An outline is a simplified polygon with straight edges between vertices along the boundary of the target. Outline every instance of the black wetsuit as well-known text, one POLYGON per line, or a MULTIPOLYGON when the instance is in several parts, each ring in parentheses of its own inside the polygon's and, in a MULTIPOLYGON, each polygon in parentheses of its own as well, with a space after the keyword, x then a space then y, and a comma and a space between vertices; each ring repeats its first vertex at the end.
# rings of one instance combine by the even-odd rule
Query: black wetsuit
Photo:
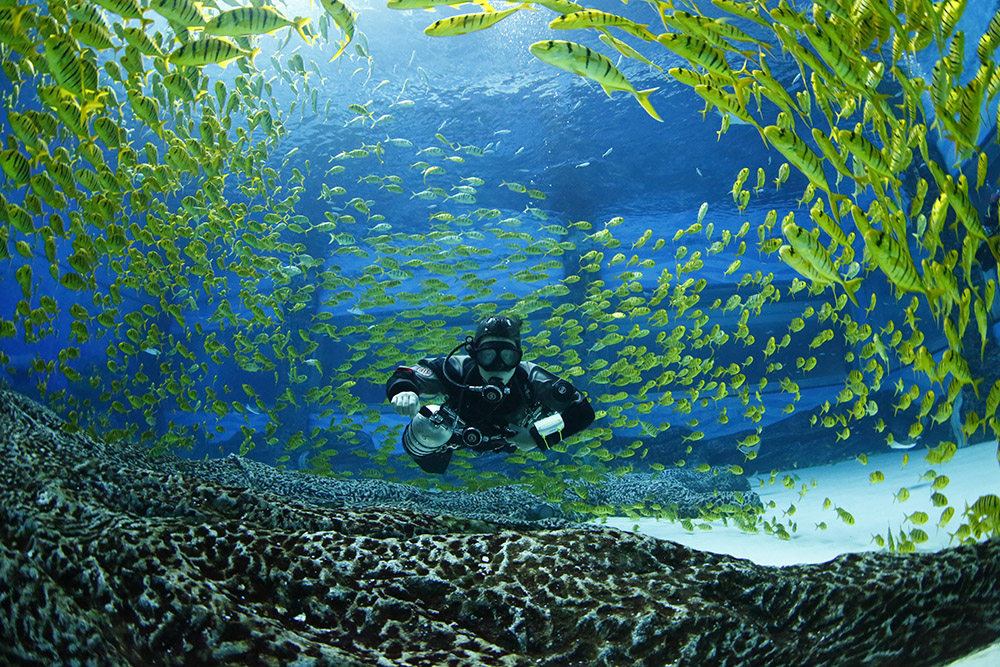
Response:
POLYGON ((502 439, 509 433, 506 427, 522 425, 539 406, 543 408, 540 418, 559 412, 564 422, 563 429, 544 438, 535 430, 531 431, 537 445, 543 449, 588 427, 595 420, 595 414, 586 397, 569 383, 534 363, 521 361, 507 385, 509 391, 498 404, 492 404, 479 393, 468 390, 464 386, 482 386, 484 381, 474 360, 467 356, 454 355, 450 357, 432 357, 423 359, 415 365, 397 368, 385 385, 388 400, 402 392, 411 391, 421 395, 441 394, 446 397, 445 406, 457 413, 465 426, 478 429, 484 437, 483 446, 467 446, 456 432, 440 451, 422 456, 413 456, 424 472, 441 473, 447 468, 454 448, 467 448, 479 451, 514 451, 514 446, 502 439))
POLYGON ((993 248, 1000 246, 1000 209, 1000 193, 994 193, 990 199, 983 225, 988 240, 979 245, 976 255, 976 259, 984 274, 997 267, 997 261, 993 254, 993 248))
POLYGON ((1000 230, 995 226, 984 226, 988 240, 981 243, 976 253, 976 260, 979 264, 983 272, 985 273, 997 267, 997 262, 990 248, 1000 246, 1000 230))

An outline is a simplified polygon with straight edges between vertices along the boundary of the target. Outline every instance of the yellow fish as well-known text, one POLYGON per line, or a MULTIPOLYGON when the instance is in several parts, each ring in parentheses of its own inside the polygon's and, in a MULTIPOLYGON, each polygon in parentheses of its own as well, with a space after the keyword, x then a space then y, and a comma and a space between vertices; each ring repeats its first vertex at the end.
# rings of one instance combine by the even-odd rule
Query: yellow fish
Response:
MULTIPOLYGON (((76 40, 68 35, 57 34, 47 38, 44 42, 45 48, 45 58, 52 76, 58 85, 78 98, 82 102, 86 102, 97 94, 98 82, 98 73, 96 67, 90 62, 77 55, 78 47, 76 40)), ((95 102, 94 106, 101 106, 95 102)))
MULTIPOLYGON (((814 236, 788 219, 782 225, 782 232, 795 251, 809 262, 818 274, 828 282, 840 284, 845 290, 848 296, 855 305, 859 305, 854 293, 863 281, 860 277, 850 281, 844 281, 836 269, 831 258, 825 249, 814 236)), ((785 259, 784 253, 781 258, 785 259)))
POLYGON ((825 191, 830 199, 831 209, 834 215, 834 219, 839 223, 839 201, 850 201, 847 196, 833 193, 826 178, 820 158, 794 132, 775 126, 764 127, 764 133, 767 139, 795 166, 816 186, 825 191))
POLYGON ((635 49, 625 42, 603 31, 599 36, 602 42, 615 49, 625 56, 636 60, 653 67, 662 70, 662 67, 652 62, 635 49))
POLYGON ((840 153, 827 135, 817 128, 813 128, 811 132, 817 144, 820 148, 824 155, 833 165, 839 173, 850 178, 854 176, 847 164, 845 159, 840 153))
POLYGON ((900 183, 879 149, 864 137, 859 129, 854 131, 846 130, 841 130, 835 134, 837 141, 849 149, 850 153, 856 156, 873 172, 880 177, 888 179, 896 186, 900 183))
POLYGON ((140 6, 137 0, 94 0, 94 4, 99 6, 126 19, 142 19, 144 27, 153 21, 141 17, 146 10, 140 6))
POLYGON ((354 32, 354 23, 356 15, 347 5, 339 0, 321 0, 321 4, 326 12, 343 31, 345 36, 338 50, 331 59, 331 62, 338 58, 353 38, 354 32))
POLYGON ((817 200, 817 202, 810 211, 810 217, 832 238, 839 244, 845 248, 850 248, 852 244, 850 239, 834 220, 829 217, 824 211, 821 200, 817 200))
POLYGON ((656 39, 655 35, 648 30, 646 25, 637 24, 629 19, 614 14, 592 9, 584 10, 562 15, 552 20, 549 26, 552 30, 567 29, 598 28, 611 26, 620 28, 645 41, 652 41, 656 39))
POLYGON ((529 9, 536 11, 529 3, 524 3, 516 7, 501 11, 487 11, 471 14, 458 15, 434 22, 424 30, 425 34, 439 37, 461 35, 489 28, 506 17, 522 9, 529 9))
POLYGON ((265 34, 272 33, 284 27, 294 27, 306 43, 311 45, 311 39, 302 29, 311 21, 308 17, 289 20, 272 7, 262 6, 260 7, 241 7, 225 11, 211 19, 204 28, 204 35, 239 36, 265 34))
POLYGON ((973 379, 971 371, 965 359, 956 351, 949 349, 943 353, 939 368, 939 374, 943 375, 944 371, 951 371, 954 379, 963 385, 971 384, 977 398, 979 398, 978 386, 983 382, 984 378, 973 379))
POLYGON ((580 44, 558 40, 547 40, 534 43, 528 49, 537 58, 547 63, 597 82, 610 97, 611 90, 621 90, 631 93, 652 118, 663 122, 649 101, 647 96, 659 88, 637 91, 608 58, 580 44))
POLYGON ((885 232, 880 230, 870 229, 863 236, 866 245, 874 261, 900 290, 923 293, 929 297, 940 293, 940 290, 929 290, 924 284, 914 265, 907 248, 901 245, 885 232))
POLYGON ((180 27, 199 29, 204 27, 205 21, 200 9, 200 3, 197 4, 191 0, 151 0, 149 8, 180 27))
POLYGON ((989 249, 995 258, 1000 263, 1000 256, 994 244, 990 242, 990 238, 980 220, 978 212, 969 199, 966 191, 967 185, 963 174, 957 185, 950 176, 946 176, 941 186, 943 193, 947 195, 947 203, 951 205, 958 217, 966 228, 969 235, 980 241, 986 242, 989 249))
MULTIPOLYGON (((433 12, 435 7, 444 6, 457 6, 471 2, 469 0, 387 0, 386 7, 390 9, 402 10, 425 9, 433 12)), ((481 6, 487 11, 493 11, 492 7, 483 1, 473 3, 481 6)))
POLYGON ((28 160, 17 149, 10 149, 0 152, 0 165, 5 173, 19 186, 26 184, 29 180, 30 172, 30 165, 28 160))
POLYGON ((241 57, 249 57, 252 63, 255 56, 260 52, 259 48, 248 51, 242 49, 232 42, 226 39, 211 37, 205 37, 196 41, 190 42, 174 50, 168 57, 168 62, 175 65, 190 66, 200 66, 213 63, 224 66, 229 62, 241 57))
POLYGON ((744 106, 740 104, 736 97, 725 92, 720 87, 708 85, 696 85, 693 89, 711 105, 713 105, 723 112, 731 115, 744 123, 753 125, 758 131, 766 146, 767 140, 763 128, 749 113, 744 106))
MULTIPOLYGON (((943 441, 934 448, 928 448, 928 452, 924 459, 931 465, 939 465, 945 463, 951 459, 957 451, 957 446, 955 442, 943 441)), ((929 478, 932 480, 937 476, 936 474, 929 478)))

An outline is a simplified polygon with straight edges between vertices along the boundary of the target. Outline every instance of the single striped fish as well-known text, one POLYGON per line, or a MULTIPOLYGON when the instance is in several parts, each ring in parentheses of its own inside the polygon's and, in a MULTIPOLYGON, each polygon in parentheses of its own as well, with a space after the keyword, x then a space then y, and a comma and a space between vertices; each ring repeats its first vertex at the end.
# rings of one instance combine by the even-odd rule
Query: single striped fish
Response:
POLYGON ((235 44, 227 39, 212 37, 206 37, 177 48, 168 56, 168 61, 174 65, 201 66, 214 63, 224 66, 229 62, 241 57, 248 57, 252 60, 260 52, 260 48, 249 51, 240 48, 235 44))
POLYGON ((766 145, 767 141, 764 130, 756 119, 752 117, 746 107, 742 105, 736 95, 727 93, 719 86, 697 85, 693 89, 710 104, 716 106, 721 111, 727 113, 741 122, 755 127, 766 145))
POLYGON ((241 36, 263 34, 269 34, 286 27, 293 27, 307 43, 311 45, 311 39, 302 29, 312 20, 307 17, 298 17, 293 20, 287 18, 271 7, 263 6, 261 7, 244 7, 228 10, 211 19, 205 26, 204 31, 205 35, 230 36, 241 36))
POLYGON ((149 8, 175 24, 187 28, 202 29, 205 25, 205 20, 198 6, 190 0, 151 0, 149 8))
POLYGON ((67 13, 73 18, 81 22, 98 24, 107 28, 107 22, 103 13, 99 8, 85 0, 70 0, 67 4, 67 13))
POLYGON ((56 34, 45 40, 45 56, 50 72, 58 85, 82 101, 86 102, 93 99, 98 87, 98 73, 95 65, 79 56, 77 42, 67 34, 56 34))
POLYGON ((865 244, 872 258, 895 285, 902 291, 919 292, 929 295, 929 291, 918 273, 908 250, 883 231, 870 228, 863 236, 865 244))
POLYGON ((99 50, 103 50, 111 48, 118 49, 114 45, 110 32, 104 24, 91 22, 84 22, 72 20, 70 30, 70 35, 82 44, 99 50))
POLYGON ((142 54, 149 57, 162 57, 164 54, 160 48, 144 30, 136 27, 121 27, 118 31, 119 36, 138 50, 142 54))
POLYGON ((30 166, 28 160, 18 151, 14 149, 10 149, 0 152, 0 165, 5 173, 14 181, 17 186, 25 185, 28 182, 30 174, 30 166))
POLYGON ((529 2, 515 7, 501 11, 488 11, 471 14, 458 15, 434 22, 424 30, 425 34, 436 37, 461 35, 489 28, 508 16, 522 9, 532 9, 529 2))
POLYGON ((131 89, 127 93, 128 99, 136 116, 145 122, 157 135, 161 135, 165 121, 161 121, 159 117, 159 105, 157 101, 131 89))
POLYGON ((122 137, 126 134, 110 117, 104 116, 100 116, 95 119, 93 124, 94 130, 97 135, 105 144, 109 148, 120 148, 122 141, 122 137))
MULTIPOLYGON (((791 246, 787 244, 783 244, 778 249, 779 255, 784 262, 799 273, 814 283, 821 285, 826 285, 832 282, 825 277, 804 257, 791 246)), ((769 239, 780 241, 781 239, 769 239)))
POLYGON ((206 91, 197 91, 191 81, 182 74, 178 72, 172 72, 163 78, 162 82, 165 87, 178 98, 187 101, 193 101, 206 94, 206 91))
POLYGON ((94 4, 122 17, 124 19, 140 19, 144 25, 152 23, 152 19, 143 19, 143 12, 147 10, 141 8, 137 0, 91 0, 94 4))
POLYGON ((867 139, 863 136, 859 127, 857 131, 847 130, 839 130, 835 136, 838 142, 848 148, 850 152, 860 160, 879 177, 888 179, 895 184, 899 185, 899 180, 894 174, 881 151, 867 139))
POLYGON ((607 32, 603 32, 599 35, 599 39, 607 45, 617 50, 623 55, 656 68, 662 71, 662 67, 649 60, 635 49, 623 41, 614 37, 607 32))
POLYGON ((834 218, 839 222, 839 202, 850 199, 847 196, 833 193, 828 183, 820 158, 792 131, 774 126, 764 127, 764 134, 768 141, 773 145, 804 175, 816 186, 825 191, 829 197, 834 218))
POLYGON ((657 37, 647 29, 647 25, 638 24, 631 20, 611 13, 590 9, 562 15, 552 20, 549 25, 550 29, 577 29, 611 27, 617 27, 645 41, 654 41, 657 37))
POLYGON ((345 37, 338 50, 331 59, 331 62, 338 58, 353 38, 354 33, 356 13, 352 12, 350 8, 340 0, 321 0, 321 4, 326 12, 341 29, 344 33, 345 37))
POLYGON ((612 90, 621 90, 631 93, 650 116, 657 120, 662 121, 648 99, 649 94, 659 88, 637 91, 634 87, 607 57, 584 46, 576 43, 558 40, 547 40, 534 43, 528 49, 537 58, 549 64, 590 79, 598 83, 609 96, 612 90))
POLYGON ((700 65, 713 74, 722 77, 728 82, 734 80, 733 73, 726 60, 725 54, 702 39, 690 35, 671 33, 665 33, 655 39, 667 48, 673 51, 693 64, 700 65))
POLYGON ((801 227, 787 219, 782 225, 782 233, 788 242, 795 250, 797 254, 802 256, 826 281, 839 284, 844 288, 848 296, 854 304, 858 305, 855 292, 862 282, 860 278, 850 281, 844 281, 834 265, 833 261, 829 254, 814 236, 801 227))
POLYGON ((481 6, 487 11, 493 11, 493 8, 484 0, 477 1, 473 0, 387 0, 386 7, 390 9, 403 10, 425 9, 429 11, 433 11, 435 7, 444 6, 458 6, 464 4, 476 4, 481 6))
POLYGON ((817 128, 813 128, 811 133, 818 146, 819 146, 824 156, 837 170, 841 174, 850 178, 854 177, 853 173, 847 165, 846 160, 839 152, 831 139, 821 130, 817 128))

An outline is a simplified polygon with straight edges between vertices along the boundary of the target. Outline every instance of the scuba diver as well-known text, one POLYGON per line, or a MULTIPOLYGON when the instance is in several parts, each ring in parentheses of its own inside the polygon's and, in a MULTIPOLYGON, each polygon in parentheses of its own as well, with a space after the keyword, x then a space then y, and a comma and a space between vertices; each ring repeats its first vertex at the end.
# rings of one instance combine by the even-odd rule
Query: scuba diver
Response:
POLYGON ((1000 231, 1000 192, 994 192, 991 196, 988 204, 987 211, 982 223, 988 240, 981 244, 977 252, 976 258, 985 273, 996 270, 997 262, 993 255, 991 246, 1000 243, 1000 238, 996 238, 1000 231))
MULTIPOLYGON (((994 192, 990 198, 986 214, 982 222, 988 240, 982 243, 976 253, 976 259, 982 273, 984 283, 991 279, 997 282, 998 276, 998 267, 994 252, 1000 248, 1000 192, 994 192)), ((1000 315, 995 301, 991 306, 988 316, 990 325, 996 321, 1000 315)))
POLYGON ((492 315, 480 323, 472 337, 468 337, 445 357, 425 357, 415 365, 397 368, 386 383, 386 395, 397 414, 412 417, 402 436, 403 449, 413 457, 422 470, 428 473, 444 473, 455 449, 470 449, 480 452, 503 452, 526 451, 537 447, 542 450, 588 427, 595 420, 595 413, 586 397, 571 384, 533 363, 521 361, 520 319, 492 315), (419 395, 440 394, 446 397, 442 405, 420 405, 419 395), (468 355, 455 355, 463 347, 468 355))

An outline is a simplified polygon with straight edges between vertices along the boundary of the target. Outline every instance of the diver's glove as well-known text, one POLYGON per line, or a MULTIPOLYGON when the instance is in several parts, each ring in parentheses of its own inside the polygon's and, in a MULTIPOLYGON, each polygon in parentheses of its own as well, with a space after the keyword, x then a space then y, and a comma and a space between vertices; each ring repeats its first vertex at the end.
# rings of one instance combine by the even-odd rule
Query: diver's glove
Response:
POLYGON ((418 395, 414 392, 410 391, 403 391, 393 396, 390 402, 396 413, 403 416, 412 417, 418 413, 420 407, 418 395))

